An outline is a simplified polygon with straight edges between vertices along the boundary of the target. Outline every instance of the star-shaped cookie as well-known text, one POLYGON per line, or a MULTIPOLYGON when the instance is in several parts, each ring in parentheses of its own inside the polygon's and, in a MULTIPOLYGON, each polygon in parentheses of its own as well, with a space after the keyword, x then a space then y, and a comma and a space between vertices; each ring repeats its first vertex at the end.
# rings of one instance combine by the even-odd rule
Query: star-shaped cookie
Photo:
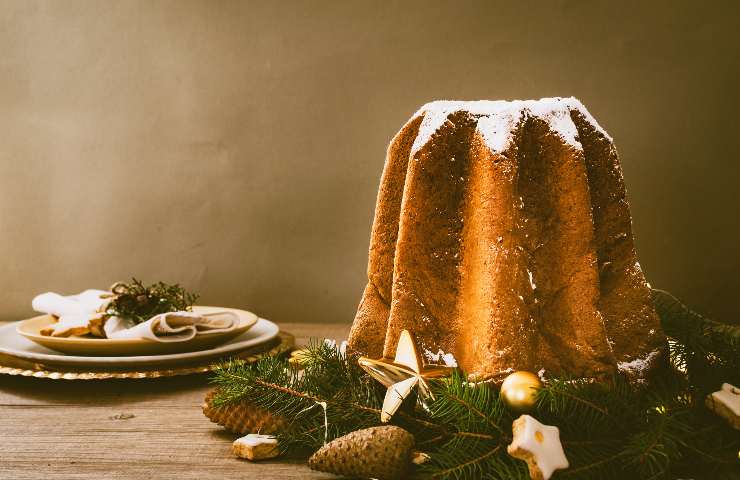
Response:
POLYGON ((718 415, 722 417, 736 430, 740 430, 740 389, 728 383, 724 383, 719 391, 712 393, 706 397, 705 403, 707 407, 718 415))
POLYGON ((554 426, 545 425, 528 415, 522 415, 513 422, 513 440, 506 450, 513 457, 524 460, 528 464, 531 480, 548 480, 556 469, 563 469, 568 468, 569 464, 562 447, 559 436, 559 429, 554 426))

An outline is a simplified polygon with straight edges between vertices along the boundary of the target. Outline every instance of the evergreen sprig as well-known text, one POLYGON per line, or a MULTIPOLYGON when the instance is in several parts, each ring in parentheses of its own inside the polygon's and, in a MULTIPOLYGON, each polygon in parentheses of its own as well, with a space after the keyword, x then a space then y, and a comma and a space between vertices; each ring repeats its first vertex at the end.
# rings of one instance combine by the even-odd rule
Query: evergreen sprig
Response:
MULTIPOLYGON (((703 398, 723 381, 738 384, 740 353, 738 328, 722 325, 699 316, 665 294, 656 291, 656 305, 664 330, 671 338, 669 345, 671 367, 649 385, 633 384, 619 375, 607 383, 565 378, 548 380, 537 396, 537 406, 531 414, 544 423, 558 426, 570 468, 556 472, 556 479, 590 479, 737 478, 739 434, 703 406, 703 398)), ((218 366, 214 380, 218 387, 216 406, 246 400, 286 419, 289 426, 279 433, 279 442, 284 450, 315 450, 329 440, 361 428, 377 425, 385 390, 359 367, 355 357, 323 342, 309 347, 302 372, 282 358, 265 358, 253 365, 234 360, 218 366)), ((415 434, 417 446, 432 458, 418 469, 419 476, 437 479, 529 479, 526 464, 507 455, 505 446, 512 441, 512 422, 517 415, 507 409, 494 385, 469 382, 464 373, 457 370, 452 376, 431 382, 433 397, 422 406, 408 400, 391 421, 415 434)))
POLYGON ((216 367, 214 381, 218 386, 218 394, 214 400, 214 405, 219 406, 248 398, 251 403, 281 416, 289 421, 289 426, 279 435, 280 445, 284 450, 299 449, 317 449, 329 440, 361 428, 377 425, 382 401, 378 396, 375 382, 363 372, 353 357, 348 357, 333 346, 323 343, 315 343, 309 347, 303 359, 303 371, 280 357, 268 357, 254 364, 233 360, 216 367))
POLYGON ((111 287, 113 296, 106 309, 107 315, 131 319, 136 323, 142 323, 159 314, 176 311, 189 311, 197 300, 198 295, 187 291, 178 284, 167 284, 161 281, 147 286, 134 277, 131 282, 118 282, 111 287))
POLYGON ((664 330, 669 339, 671 359, 677 368, 687 373, 692 393, 697 396, 703 396, 716 389, 719 383, 737 381, 740 376, 740 326, 724 324, 709 319, 690 309, 668 292, 656 289, 653 292, 653 300, 664 330))

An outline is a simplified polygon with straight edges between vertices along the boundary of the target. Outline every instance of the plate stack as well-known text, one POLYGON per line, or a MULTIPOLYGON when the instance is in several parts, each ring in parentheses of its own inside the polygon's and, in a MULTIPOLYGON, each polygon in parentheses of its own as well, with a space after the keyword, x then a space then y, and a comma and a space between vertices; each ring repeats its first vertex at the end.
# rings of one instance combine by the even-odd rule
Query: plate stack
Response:
POLYGON ((227 332, 203 332, 186 341, 170 342, 161 342, 144 338, 115 339, 71 336, 63 337, 42 335, 41 331, 57 321, 52 315, 44 315, 0 326, 0 373, 5 374, 57 379, 147 378, 209 372, 214 363, 224 358, 233 357, 253 361, 262 356, 280 354, 290 349, 293 344, 293 336, 280 332, 276 324, 247 311, 220 307, 194 306, 192 312, 202 314, 227 311, 237 315, 239 320, 236 326, 227 332))

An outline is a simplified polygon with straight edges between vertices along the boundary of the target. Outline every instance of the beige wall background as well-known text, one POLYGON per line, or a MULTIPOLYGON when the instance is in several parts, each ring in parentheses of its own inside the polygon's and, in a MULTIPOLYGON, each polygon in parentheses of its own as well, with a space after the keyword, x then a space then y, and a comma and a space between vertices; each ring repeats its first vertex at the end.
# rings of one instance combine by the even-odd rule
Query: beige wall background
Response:
POLYGON ((504 99, 575 95, 616 139, 630 196, 639 256, 652 285, 669 289, 700 310, 719 319, 737 321, 736 293, 740 288, 739 163, 736 151, 739 65, 738 2, 438 2, 11 1, 0 3, 0 320, 28 317, 32 295, 49 290, 70 293, 131 277, 182 283, 202 295, 201 303, 245 307, 276 321, 351 322, 364 285, 368 243, 376 193, 388 140, 421 104, 434 99, 504 99))

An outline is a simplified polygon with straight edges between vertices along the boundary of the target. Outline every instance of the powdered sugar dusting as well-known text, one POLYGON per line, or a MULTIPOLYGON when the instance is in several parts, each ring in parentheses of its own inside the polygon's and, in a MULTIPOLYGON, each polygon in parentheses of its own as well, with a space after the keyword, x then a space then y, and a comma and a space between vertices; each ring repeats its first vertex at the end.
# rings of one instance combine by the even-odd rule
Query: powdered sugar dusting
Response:
MULTIPOLYGON (((424 112, 421 111, 416 113, 424 116, 418 132, 411 149, 411 157, 422 147, 427 144, 436 131, 443 125, 447 118, 454 111, 449 111, 442 109, 435 109, 424 112)), ((426 106, 421 109, 424 110, 426 106)))
POLYGON ((429 350, 425 350, 424 355, 429 362, 436 364, 443 364, 449 367, 457 367, 458 365, 456 359, 453 354, 444 352, 440 350, 436 353, 429 350))
POLYGON ((330 348, 337 350, 340 355, 346 355, 346 351, 348 343, 346 340, 342 340, 339 344, 336 339, 331 339, 325 338, 322 342, 330 348))
POLYGON ((245 446, 254 447, 265 444, 272 445, 277 445, 277 438, 271 435, 253 434, 249 434, 245 436, 237 439, 234 443, 241 444, 245 446))
POLYGON ((480 118, 478 122, 478 130, 486 144, 493 152, 503 152, 509 145, 513 137, 513 130, 520 121, 523 113, 521 109, 507 110, 485 117, 480 118))
POLYGON ((661 353, 657 349, 643 358, 638 358, 629 362, 618 362, 618 369, 622 372, 626 373, 628 376, 637 378, 642 377, 644 372, 652 366, 655 360, 661 353))
POLYGON ((579 100, 574 97, 570 97, 562 100, 567 103, 570 110, 579 112, 591 126, 592 126, 607 139, 611 142, 613 142, 613 138, 607 133, 579 100))
POLYGON ((576 127, 570 116, 570 107, 567 101, 558 98, 554 99, 543 99, 539 101, 528 102, 527 109, 530 114, 546 122, 554 132, 560 136, 566 143, 575 147, 578 149, 582 149, 580 142, 578 140, 578 132, 576 127))
POLYGON ((479 119, 477 128, 489 148, 495 152, 504 152, 512 137, 512 131, 524 115, 536 117, 546 122, 555 133, 567 144, 581 150, 577 129, 571 118, 571 112, 577 111, 598 131, 610 141, 613 140, 590 114, 580 101, 573 97, 566 98, 554 97, 537 100, 491 101, 438 101, 427 103, 415 115, 423 115, 423 119, 411 150, 412 156, 428 143, 443 124, 448 121, 448 117, 455 112, 464 111, 479 119))

